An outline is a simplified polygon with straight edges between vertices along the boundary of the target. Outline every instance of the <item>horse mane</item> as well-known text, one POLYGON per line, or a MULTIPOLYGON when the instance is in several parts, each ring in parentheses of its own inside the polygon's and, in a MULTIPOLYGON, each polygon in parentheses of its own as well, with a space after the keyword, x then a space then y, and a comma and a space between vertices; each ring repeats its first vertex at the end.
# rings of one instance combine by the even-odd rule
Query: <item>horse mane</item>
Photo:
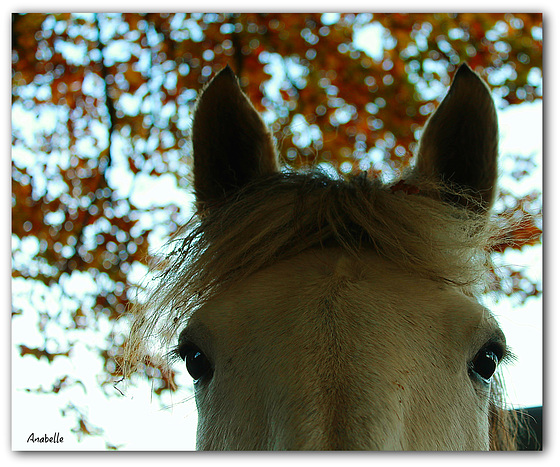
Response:
MULTIPOLYGON (((193 217, 169 243, 170 250, 152 266, 153 279, 134 306, 134 318, 124 358, 129 374, 145 354, 154 355, 149 346, 155 339, 167 349, 194 311, 233 283, 243 280, 257 271, 309 249, 337 246, 359 259, 362 249, 371 249, 398 267, 411 273, 459 288, 467 295, 475 296, 485 291, 488 285, 491 249, 493 244, 505 240, 496 223, 489 221, 488 214, 481 214, 458 203, 443 202, 433 193, 445 193, 452 197, 466 198, 467 194, 431 181, 411 178, 391 186, 359 174, 343 179, 334 179, 319 171, 313 170, 306 173, 279 173, 258 179, 250 183, 225 202, 193 217)), ((491 431, 491 448, 496 449, 512 449, 514 441, 510 434, 512 421, 501 400, 501 386, 498 381, 494 386, 490 413, 491 431)))

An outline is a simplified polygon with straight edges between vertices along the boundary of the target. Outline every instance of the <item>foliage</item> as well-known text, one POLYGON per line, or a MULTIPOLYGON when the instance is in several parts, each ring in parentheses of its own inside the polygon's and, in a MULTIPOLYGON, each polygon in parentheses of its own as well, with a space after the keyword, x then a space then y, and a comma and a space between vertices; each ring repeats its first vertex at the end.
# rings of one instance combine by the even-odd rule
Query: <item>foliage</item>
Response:
MULTIPOLYGON (((49 360, 71 358, 73 347, 89 329, 98 330, 105 338, 89 347, 103 360, 104 382, 110 385, 121 376, 118 361, 126 341, 117 320, 122 316, 155 247, 189 217, 188 174, 192 161, 188 141, 190 120, 198 89, 228 63, 239 75, 242 86, 272 129, 285 164, 296 168, 311 164, 328 164, 341 174, 361 170, 376 176, 389 173, 395 178, 410 164, 421 127, 445 91, 457 66, 464 60, 488 81, 503 106, 541 99, 542 21, 541 14, 245 14, 18 14, 12 16, 12 162, 13 316, 34 315, 44 343, 35 347, 20 345, 20 354, 49 360), (147 201, 140 196, 147 181, 158 180, 174 191, 171 201, 160 194, 147 201), (379 47, 367 51, 355 39, 359 31, 376 37, 369 42, 379 47), (53 338, 52 328, 63 329, 62 337, 53 338)), ((517 249, 541 233, 531 215, 540 213, 540 194, 531 192, 520 198, 505 191, 501 196, 503 211, 520 218, 517 249)), ((507 292, 523 299, 540 294, 540 284, 527 284, 522 271, 509 270, 496 279, 512 283, 507 292)), ((174 376, 161 373, 156 362, 146 361, 145 373, 157 381, 156 392, 175 389, 174 376)), ((515 168, 521 177, 532 171, 526 160, 515 168)), ((79 433, 89 434, 87 421, 81 416, 79 433)), ((66 412, 80 411, 72 404, 66 412)))

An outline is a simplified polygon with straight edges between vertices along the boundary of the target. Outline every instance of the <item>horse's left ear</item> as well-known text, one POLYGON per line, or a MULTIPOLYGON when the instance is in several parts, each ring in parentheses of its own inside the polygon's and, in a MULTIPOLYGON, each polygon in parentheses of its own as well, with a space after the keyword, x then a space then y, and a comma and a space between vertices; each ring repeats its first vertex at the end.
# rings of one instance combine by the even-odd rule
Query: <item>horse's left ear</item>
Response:
POLYGON ((192 134, 194 161, 194 186, 199 213, 221 202, 256 177, 273 173, 278 170, 277 158, 273 140, 260 116, 240 88, 237 79, 229 65, 215 76, 201 94, 194 114, 192 134))
POLYGON ((436 177, 461 189, 474 199, 474 203, 457 198, 448 201, 457 201, 477 211, 483 212, 489 209, 493 201, 497 175, 498 139, 498 128, 496 111, 488 86, 464 63, 457 71, 449 92, 427 123, 420 142, 416 171, 420 176, 436 177))

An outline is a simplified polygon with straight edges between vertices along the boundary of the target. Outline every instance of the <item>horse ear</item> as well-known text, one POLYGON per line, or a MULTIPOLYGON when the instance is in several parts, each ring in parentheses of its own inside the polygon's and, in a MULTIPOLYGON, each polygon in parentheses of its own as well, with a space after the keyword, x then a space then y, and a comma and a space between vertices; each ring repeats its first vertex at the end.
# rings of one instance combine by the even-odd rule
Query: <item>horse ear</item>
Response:
POLYGON ((421 138, 416 169, 417 174, 426 177, 435 177, 462 190, 472 197, 475 203, 456 197, 447 201, 458 202, 476 211, 486 212, 493 202, 497 174, 498 140, 498 128, 496 111, 488 86, 464 63, 458 70, 448 93, 428 122, 421 138))
POLYGON ((239 86, 238 81, 231 68, 228 66, 215 76, 201 94, 194 114, 192 136, 194 159, 194 187, 199 212, 219 203, 256 177, 273 173, 278 170, 276 153, 272 138, 261 118, 239 86))

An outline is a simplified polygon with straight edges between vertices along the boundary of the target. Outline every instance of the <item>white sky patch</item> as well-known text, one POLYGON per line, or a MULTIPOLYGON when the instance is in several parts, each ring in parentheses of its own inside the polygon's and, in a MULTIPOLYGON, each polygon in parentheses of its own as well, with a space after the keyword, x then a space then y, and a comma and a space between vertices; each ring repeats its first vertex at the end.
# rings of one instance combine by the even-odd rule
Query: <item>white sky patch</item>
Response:
POLYGON ((358 28, 354 34, 354 40, 353 42, 356 49, 361 50, 365 52, 376 61, 380 61, 383 57, 383 36, 384 28, 380 23, 374 22, 358 28))

